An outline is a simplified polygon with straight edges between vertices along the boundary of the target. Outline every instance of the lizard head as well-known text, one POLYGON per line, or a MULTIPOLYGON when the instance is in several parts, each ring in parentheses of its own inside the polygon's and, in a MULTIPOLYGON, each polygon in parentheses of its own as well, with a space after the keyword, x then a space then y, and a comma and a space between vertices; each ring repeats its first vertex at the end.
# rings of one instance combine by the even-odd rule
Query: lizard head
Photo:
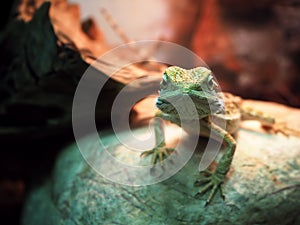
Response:
MULTIPOLYGON (((192 100, 197 111, 198 116, 202 118, 212 114, 220 113, 224 113, 224 105, 222 97, 218 94, 219 90, 219 86, 214 79, 212 72, 208 69, 204 67, 199 67, 188 70, 175 66, 171 66, 166 69, 163 75, 163 78, 161 82, 160 87, 159 97, 157 98, 156 105, 163 113, 176 115, 177 111, 174 106, 174 102, 178 106, 182 105, 186 100, 188 98, 192 100)), ((189 114, 188 107, 183 106, 187 114, 189 114)))

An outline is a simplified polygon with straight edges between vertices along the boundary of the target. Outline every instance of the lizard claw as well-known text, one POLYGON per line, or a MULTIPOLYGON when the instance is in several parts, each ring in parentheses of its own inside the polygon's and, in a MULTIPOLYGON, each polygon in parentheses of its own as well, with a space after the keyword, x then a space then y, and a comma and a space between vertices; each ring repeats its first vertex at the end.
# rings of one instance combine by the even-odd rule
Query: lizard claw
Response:
POLYGON ((207 177, 208 176, 210 176, 214 173, 207 169, 205 170, 201 171, 198 173, 202 174, 207 177))
POLYGON ((152 167, 153 166, 159 161, 162 166, 163 164, 163 160, 167 158, 174 150, 173 148, 168 148, 164 146, 159 146, 157 147, 156 147, 151 150, 146 151, 142 153, 141 152, 141 157, 146 157, 152 154, 151 163, 152 167))
POLYGON ((205 206, 207 206, 211 201, 218 190, 219 188, 221 195, 221 196, 224 200, 225 197, 223 193, 223 185, 225 177, 224 175, 216 173, 213 173, 209 171, 204 171, 200 173, 205 173, 209 175, 196 181, 195 181, 194 185, 196 186, 200 186, 204 185, 197 193, 194 197, 198 198, 210 190, 210 193, 206 201, 205 206))
POLYGON ((300 137, 300 131, 287 127, 285 123, 283 122, 279 123, 276 123, 271 126, 265 125, 261 126, 268 132, 271 133, 276 134, 280 133, 285 136, 288 137, 292 135, 293 136, 300 137))

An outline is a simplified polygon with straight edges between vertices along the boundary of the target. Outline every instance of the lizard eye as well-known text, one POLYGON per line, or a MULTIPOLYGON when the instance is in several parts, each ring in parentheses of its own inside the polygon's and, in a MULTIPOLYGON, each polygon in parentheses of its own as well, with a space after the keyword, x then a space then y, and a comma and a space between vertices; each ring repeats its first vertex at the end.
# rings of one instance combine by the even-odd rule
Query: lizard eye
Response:
POLYGON ((164 78, 161 82, 162 87, 163 86, 166 86, 167 84, 167 82, 164 78))
POLYGON ((217 86, 216 82, 214 81, 213 77, 210 77, 208 81, 208 87, 211 91, 214 90, 217 86))
POLYGON ((161 82, 162 87, 163 86, 167 86, 167 81, 166 80, 167 78, 165 73, 163 76, 163 78, 161 82))

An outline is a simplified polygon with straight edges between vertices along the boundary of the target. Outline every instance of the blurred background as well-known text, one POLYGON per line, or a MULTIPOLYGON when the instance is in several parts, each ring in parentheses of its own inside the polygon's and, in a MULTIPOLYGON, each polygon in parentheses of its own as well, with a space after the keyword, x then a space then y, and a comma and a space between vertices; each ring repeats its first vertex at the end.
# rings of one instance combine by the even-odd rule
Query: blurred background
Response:
POLYGON ((130 40, 142 40, 155 39, 175 42, 192 50, 204 60, 214 72, 223 89, 248 98, 274 101, 297 107, 300 107, 300 77, 299 73, 300 61, 300 0, 272 0, 254 1, 222 0, 201 1, 193 0, 171 1, 173 0, 140 1, 136 0, 126 1, 121 0, 101 1, 87 0, 89 1, 72 0, 71 3, 77 4, 80 8, 82 21, 92 17, 103 34, 106 43, 112 46, 123 43, 121 39, 117 36, 100 11, 104 8, 113 18, 130 40))
MULTIPOLYGON (((57 154, 66 144, 74 141, 71 126, 71 111, 72 99, 77 83, 90 62, 83 57, 84 52, 96 57, 121 44, 132 41, 145 40, 160 40, 173 42, 189 48, 204 60, 214 73, 223 91, 228 91, 246 98, 276 102, 300 108, 300 0, 262 0, 258 1, 230 0, 183 0, 179 1, 169 0, 52 0, 48 17, 47 8, 33 19, 36 11, 42 4, 44 0, 21 0, 19 1, 9 1, 7 5, 1 7, 2 13, 0 43, 1 47, 0 108, 0 140, 2 144, 0 164, 0 207, 3 220, 7 224, 18 224, 27 191, 49 176, 57 154)), ((112 82, 103 96, 109 102, 120 87, 117 82, 112 82)), ((108 121, 109 108, 101 109, 99 115, 101 122, 108 121)), ((134 57, 128 53, 127 58, 134 57)))

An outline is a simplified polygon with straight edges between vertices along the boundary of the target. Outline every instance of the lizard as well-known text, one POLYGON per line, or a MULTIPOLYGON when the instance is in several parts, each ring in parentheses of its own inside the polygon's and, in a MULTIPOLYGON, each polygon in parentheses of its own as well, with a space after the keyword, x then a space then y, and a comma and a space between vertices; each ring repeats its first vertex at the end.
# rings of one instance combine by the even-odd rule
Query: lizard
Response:
MULTIPOLYGON (((166 146, 164 138, 162 120, 166 120, 181 126, 180 116, 175 107, 170 103, 185 101, 184 96, 189 97, 195 105, 197 117, 190 117, 192 124, 194 119, 198 119, 200 127, 198 136, 211 137, 226 146, 225 152, 219 161, 216 169, 212 172, 208 170, 202 171, 206 176, 199 180, 195 181, 195 186, 202 186, 197 193, 196 198, 211 190, 205 204, 208 205, 212 200, 216 192, 220 190, 222 198, 224 199, 223 186, 226 175, 230 168, 233 159, 237 144, 233 135, 237 132, 241 120, 257 120, 264 126, 272 129, 276 132, 281 132, 287 135, 280 127, 275 127, 276 123, 274 118, 259 111, 253 109, 242 104, 242 98, 226 92, 222 92, 211 71, 205 67, 197 67, 189 70, 176 66, 171 66, 166 68, 160 85, 159 95, 156 100, 156 106, 158 110, 154 118, 154 123, 156 146, 152 149, 141 153, 141 157, 152 155, 151 164, 154 166, 157 162, 161 162, 176 150, 166 146), (226 126, 222 126, 225 122, 226 126)), ((193 129, 187 128, 187 132, 193 132, 193 129)), ((189 114, 187 106, 184 113, 189 114)))

